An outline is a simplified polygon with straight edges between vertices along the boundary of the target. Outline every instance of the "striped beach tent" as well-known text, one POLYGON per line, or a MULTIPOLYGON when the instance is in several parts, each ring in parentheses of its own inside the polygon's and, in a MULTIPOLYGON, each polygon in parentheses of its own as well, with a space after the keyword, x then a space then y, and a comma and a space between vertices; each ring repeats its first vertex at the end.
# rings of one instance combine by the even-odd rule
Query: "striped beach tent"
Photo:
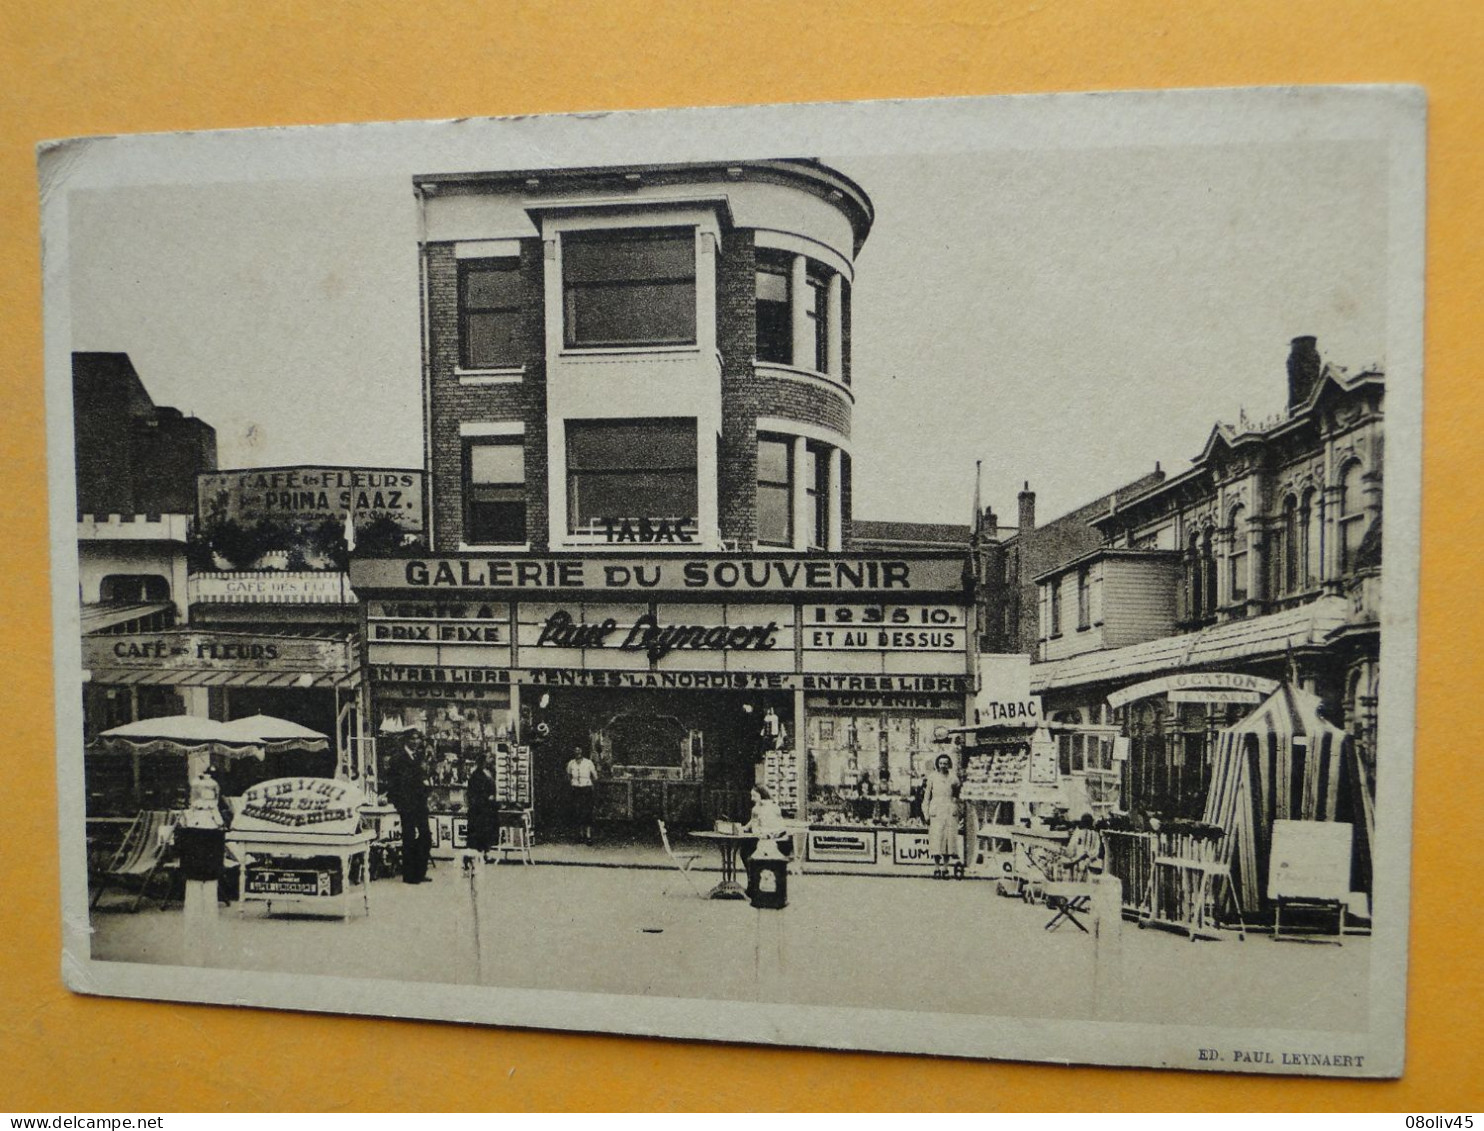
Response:
POLYGON ((1283 683, 1251 715, 1218 735, 1204 820, 1225 830, 1223 849, 1244 914, 1264 909, 1273 820, 1344 821, 1353 825, 1352 889, 1369 891, 1373 823, 1371 790, 1345 732, 1320 717, 1318 697, 1283 683))

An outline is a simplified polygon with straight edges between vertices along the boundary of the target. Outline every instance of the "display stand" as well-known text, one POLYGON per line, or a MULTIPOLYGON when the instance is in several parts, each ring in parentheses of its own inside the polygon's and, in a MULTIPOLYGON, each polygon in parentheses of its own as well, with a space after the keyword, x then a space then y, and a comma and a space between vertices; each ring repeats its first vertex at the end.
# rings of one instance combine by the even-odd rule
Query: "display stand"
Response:
POLYGON ((1342 943, 1349 888, 1353 826, 1343 822, 1278 820, 1273 823, 1271 856, 1269 863, 1268 896, 1274 907, 1274 939, 1342 943), (1290 921, 1286 932, 1283 923, 1285 911, 1290 921), (1332 920, 1334 926, 1333 935, 1326 929, 1332 920))
POLYGON ((781 749, 770 749, 765 753, 763 775, 763 783, 777 802, 785 816, 792 816, 797 811, 793 801, 798 795, 798 783, 799 775, 797 750, 791 746, 781 749))
POLYGON ((365 800, 356 788, 331 779, 293 778, 265 781, 247 791, 226 839, 227 848, 239 864, 238 910, 243 915, 249 902, 261 902, 271 914, 275 905, 322 913, 333 908, 348 921, 355 892, 359 892, 363 912, 369 914, 370 849, 375 833, 362 828, 360 812, 365 800))
POLYGON ((513 809, 532 809, 532 760, 530 747, 497 743, 492 760, 495 782, 496 799, 503 807, 513 809))

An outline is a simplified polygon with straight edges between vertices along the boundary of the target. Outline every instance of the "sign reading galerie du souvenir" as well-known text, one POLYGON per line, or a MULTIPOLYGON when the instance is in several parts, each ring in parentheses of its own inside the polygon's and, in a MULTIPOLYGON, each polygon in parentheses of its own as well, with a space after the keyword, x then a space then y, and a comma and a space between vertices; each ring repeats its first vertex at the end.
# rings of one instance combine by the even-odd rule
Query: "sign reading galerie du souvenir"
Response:
POLYGON ((419 589, 590 590, 603 592, 684 591, 713 593, 828 594, 889 593, 901 596, 919 593, 935 594, 962 592, 962 561, 957 558, 904 558, 849 556, 812 558, 783 557, 627 559, 530 557, 508 558, 461 557, 357 560, 351 563, 351 584, 357 589, 419 589))

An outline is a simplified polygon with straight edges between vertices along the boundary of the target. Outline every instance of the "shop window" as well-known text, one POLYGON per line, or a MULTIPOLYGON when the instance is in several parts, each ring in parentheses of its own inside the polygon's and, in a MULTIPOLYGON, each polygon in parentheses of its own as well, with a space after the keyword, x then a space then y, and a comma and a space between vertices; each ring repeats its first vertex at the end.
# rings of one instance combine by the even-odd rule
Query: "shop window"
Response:
POLYGON ((793 365, 792 319, 790 302, 791 274, 789 257, 775 255, 759 250, 755 289, 756 303, 756 335, 755 354, 758 361, 793 365))
POLYGON ((1352 461, 1345 469, 1340 482, 1341 487, 1338 510, 1340 564, 1342 572, 1349 572, 1355 568, 1357 555, 1365 529, 1365 521, 1361 464, 1352 461))
POLYGON ((757 518, 759 544, 789 547, 792 543, 792 475, 791 442, 784 437, 760 436, 758 442, 757 518))
POLYGON ((523 437, 513 437, 465 444, 465 542, 474 545, 518 545, 526 542, 526 511, 523 437))
POLYGON ((633 526, 668 524, 670 530, 694 531, 697 508, 697 430, 694 418, 660 418, 643 420, 588 421, 567 423, 568 531, 577 534, 598 534, 626 522, 633 526))
POLYGON ((666 228, 567 233, 562 240, 565 342, 568 347, 632 346, 688 344, 696 342, 696 257, 694 228, 666 228))
POLYGON ((1091 588, 1089 570, 1084 567, 1077 572, 1077 596, 1078 630, 1088 630, 1091 626, 1091 605, 1090 594, 1091 588))
POLYGON ((459 263, 458 280, 460 363, 466 369, 485 369, 517 366, 523 362, 518 340, 520 279, 518 258, 464 260, 459 263))
POLYGON ((1247 527, 1245 508, 1239 505, 1231 511, 1230 520, 1231 532, 1231 547, 1228 557, 1229 581, 1231 600, 1233 604, 1246 601, 1249 593, 1249 554, 1248 545, 1249 533, 1247 527))

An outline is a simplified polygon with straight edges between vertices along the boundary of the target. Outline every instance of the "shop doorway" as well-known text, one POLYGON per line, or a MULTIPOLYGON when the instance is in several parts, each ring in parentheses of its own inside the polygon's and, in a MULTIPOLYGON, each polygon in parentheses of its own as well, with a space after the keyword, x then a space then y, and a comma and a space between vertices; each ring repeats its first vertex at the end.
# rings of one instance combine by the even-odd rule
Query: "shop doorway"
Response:
POLYGON ((750 793, 765 751, 767 714, 792 722, 792 701, 788 692, 769 695, 729 692, 589 689, 554 689, 530 696, 521 731, 532 747, 536 819, 544 837, 561 839, 573 835, 573 812, 566 766, 579 750, 591 758, 599 769, 596 804, 599 835, 654 839, 659 819, 681 828, 700 827, 718 819, 745 820, 750 811, 750 793))

